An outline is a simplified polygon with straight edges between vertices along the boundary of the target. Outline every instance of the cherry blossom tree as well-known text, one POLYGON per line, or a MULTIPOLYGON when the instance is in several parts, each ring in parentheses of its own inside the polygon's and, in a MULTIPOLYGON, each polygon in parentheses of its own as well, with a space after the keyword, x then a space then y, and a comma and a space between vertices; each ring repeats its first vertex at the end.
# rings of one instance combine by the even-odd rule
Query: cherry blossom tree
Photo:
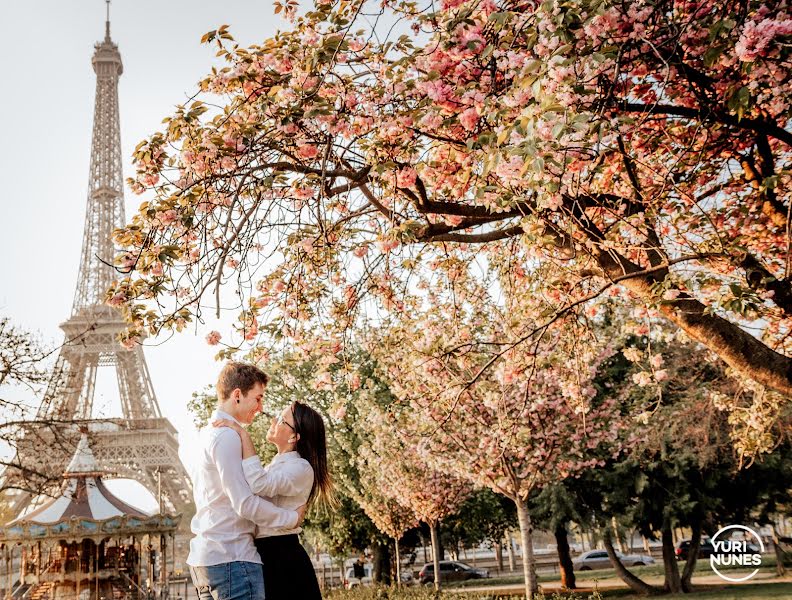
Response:
POLYGON ((475 344, 474 339, 509 339, 508 318, 480 297, 462 307, 446 302, 433 304, 444 307, 419 320, 407 316, 376 334, 368 344, 386 370, 392 390, 404 403, 397 427, 403 434, 419 439, 420 454, 429 465, 506 496, 516 504, 523 551, 523 565, 527 599, 538 593, 532 537, 533 526, 528 509, 528 496, 549 483, 561 481, 597 467, 619 452, 619 435, 623 426, 613 398, 597 396, 591 381, 608 350, 592 340, 577 338, 572 322, 552 329, 545 340, 533 346, 531 359, 517 352, 507 356, 496 371, 482 369, 498 352, 490 345, 475 344), (447 328, 455 310, 466 315, 456 314, 456 329, 447 328), (421 336, 416 339, 414 331, 420 325, 421 336))
MULTIPOLYGON (((366 466, 368 481, 378 488, 385 499, 394 500, 418 519, 429 525, 431 538, 435 589, 440 589, 439 548, 438 528, 442 519, 455 513, 460 505, 471 492, 471 485, 456 475, 437 470, 429 465, 415 442, 397 434, 396 423, 393 418, 393 413, 371 407, 357 424, 374 434, 370 439, 370 444, 359 447, 361 463, 366 466)), ((399 526, 407 523, 406 514, 397 512, 399 526)))
POLYGON ((126 276, 108 294, 109 303, 124 307, 131 326, 124 341, 131 345, 147 333, 180 327, 210 305, 239 307, 236 344, 275 334, 299 345, 305 325, 326 325, 330 339, 356 319, 366 296, 384 310, 400 311, 413 272, 430 265, 455 272, 483 262, 517 282, 538 265, 555 264, 563 275, 546 282, 559 312, 604 291, 641 310, 650 305, 726 362, 739 376, 787 396, 792 394, 790 251, 790 43, 792 18, 787 0, 752 2, 698 0, 564 1, 444 0, 440 3, 321 1, 297 17, 295 3, 286 5, 290 29, 247 49, 236 45, 224 26, 204 36, 226 62, 201 81, 199 98, 178 108, 163 129, 136 147, 135 191, 155 191, 115 239, 128 249, 117 261, 126 276), (242 295, 220 294, 226 282, 242 295))
POLYGON ((357 502, 379 530, 393 539, 395 548, 395 564, 396 586, 401 587, 402 580, 401 566, 400 541, 406 531, 418 525, 415 513, 409 508, 383 492, 380 483, 379 470, 381 466, 380 457, 368 454, 365 458, 361 457, 359 468, 361 473, 360 480, 360 490, 353 492, 352 497, 357 502))
MULTIPOLYGON (((652 340, 655 351, 662 349, 667 377, 655 388, 636 386, 630 377, 647 367, 638 355, 647 348, 648 340, 632 340, 601 365, 595 384, 617 398, 630 426, 624 430, 625 450, 619 457, 568 486, 581 514, 600 524, 605 546, 618 576, 637 593, 646 594, 690 592, 700 538, 726 524, 741 522, 768 522, 766 510, 777 493, 788 496, 787 478, 782 474, 788 466, 790 410, 777 415, 767 431, 766 425, 755 422, 756 430, 765 430, 761 437, 775 440, 776 445, 756 455, 744 453, 746 449, 759 441, 756 436, 739 430, 739 443, 734 444, 733 415, 722 398, 741 393, 717 360, 704 360, 689 351, 689 345, 652 340), (661 540, 665 578, 662 587, 656 587, 642 580, 622 564, 614 547, 611 523, 615 516, 642 535, 661 540), (680 563, 674 553, 673 531, 675 527, 691 528, 691 544, 686 563, 680 563)), ((749 397, 739 403, 746 408, 754 403, 749 397)), ((756 410, 755 421, 761 421, 766 417, 756 410)))

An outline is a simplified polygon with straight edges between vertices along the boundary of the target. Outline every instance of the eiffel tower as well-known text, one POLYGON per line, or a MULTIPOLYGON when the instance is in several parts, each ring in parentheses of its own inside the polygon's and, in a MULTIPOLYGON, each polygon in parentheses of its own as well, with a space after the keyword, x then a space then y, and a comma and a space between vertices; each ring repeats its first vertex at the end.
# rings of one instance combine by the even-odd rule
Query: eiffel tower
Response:
POLYGON ((50 473, 56 484, 79 439, 81 430, 89 433, 96 458, 101 468, 118 476, 136 480, 160 496, 161 512, 184 513, 182 523, 188 522, 194 511, 191 482, 179 458, 177 432, 170 422, 162 416, 151 381, 142 348, 124 350, 115 338, 125 325, 119 314, 104 302, 105 292, 117 275, 112 263, 116 251, 111 238, 113 230, 125 224, 119 118, 118 81, 123 70, 120 52, 110 36, 109 4, 108 0, 105 40, 96 44, 92 62, 96 77, 96 91, 87 205, 80 268, 71 316, 61 325, 66 337, 35 420, 18 441, 15 465, 22 468, 7 467, 0 480, 0 513, 17 516, 36 496, 25 482, 26 472, 50 473), (117 376, 122 418, 92 419, 97 370, 101 367, 114 367, 117 376))

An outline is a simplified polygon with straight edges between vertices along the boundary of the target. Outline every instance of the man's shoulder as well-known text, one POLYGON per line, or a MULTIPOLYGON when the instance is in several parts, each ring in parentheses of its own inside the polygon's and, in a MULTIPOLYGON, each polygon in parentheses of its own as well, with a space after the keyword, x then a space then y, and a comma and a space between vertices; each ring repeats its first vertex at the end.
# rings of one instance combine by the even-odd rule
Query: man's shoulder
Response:
POLYGON ((226 445, 231 444, 241 445, 241 437, 233 429, 226 427, 216 427, 209 425, 200 430, 199 435, 203 449, 210 449, 218 444, 226 445))

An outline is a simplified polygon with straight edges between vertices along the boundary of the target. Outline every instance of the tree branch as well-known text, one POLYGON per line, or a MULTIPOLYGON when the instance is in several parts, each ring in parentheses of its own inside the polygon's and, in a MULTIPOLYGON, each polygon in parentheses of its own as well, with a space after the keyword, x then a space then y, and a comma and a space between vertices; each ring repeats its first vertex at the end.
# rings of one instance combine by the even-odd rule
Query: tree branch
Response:
POLYGON ((732 126, 757 132, 779 140, 792 147, 792 133, 774 123, 762 119, 748 118, 741 119, 722 110, 712 111, 705 111, 696 108, 659 104, 650 105, 626 102, 618 102, 616 106, 627 112, 635 112, 643 114, 666 115, 683 117, 705 121, 715 121, 732 126))
POLYGON ((514 226, 509 228, 496 230, 479 234, 470 234, 456 233, 440 234, 429 237, 422 241, 433 242, 448 242, 471 243, 485 243, 517 236, 523 234, 524 232, 521 226, 514 226))

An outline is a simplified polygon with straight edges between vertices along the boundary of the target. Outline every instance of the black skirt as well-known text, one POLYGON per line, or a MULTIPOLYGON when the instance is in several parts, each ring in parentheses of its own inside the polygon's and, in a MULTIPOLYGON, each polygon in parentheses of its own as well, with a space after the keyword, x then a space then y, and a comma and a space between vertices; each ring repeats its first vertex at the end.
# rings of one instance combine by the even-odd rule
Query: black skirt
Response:
POLYGON ((300 543, 297 534, 256 538, 255 543, 263 564, 265 595, 265 600, 321 600, 321 594, 314 568, 307 553, 300 543))

